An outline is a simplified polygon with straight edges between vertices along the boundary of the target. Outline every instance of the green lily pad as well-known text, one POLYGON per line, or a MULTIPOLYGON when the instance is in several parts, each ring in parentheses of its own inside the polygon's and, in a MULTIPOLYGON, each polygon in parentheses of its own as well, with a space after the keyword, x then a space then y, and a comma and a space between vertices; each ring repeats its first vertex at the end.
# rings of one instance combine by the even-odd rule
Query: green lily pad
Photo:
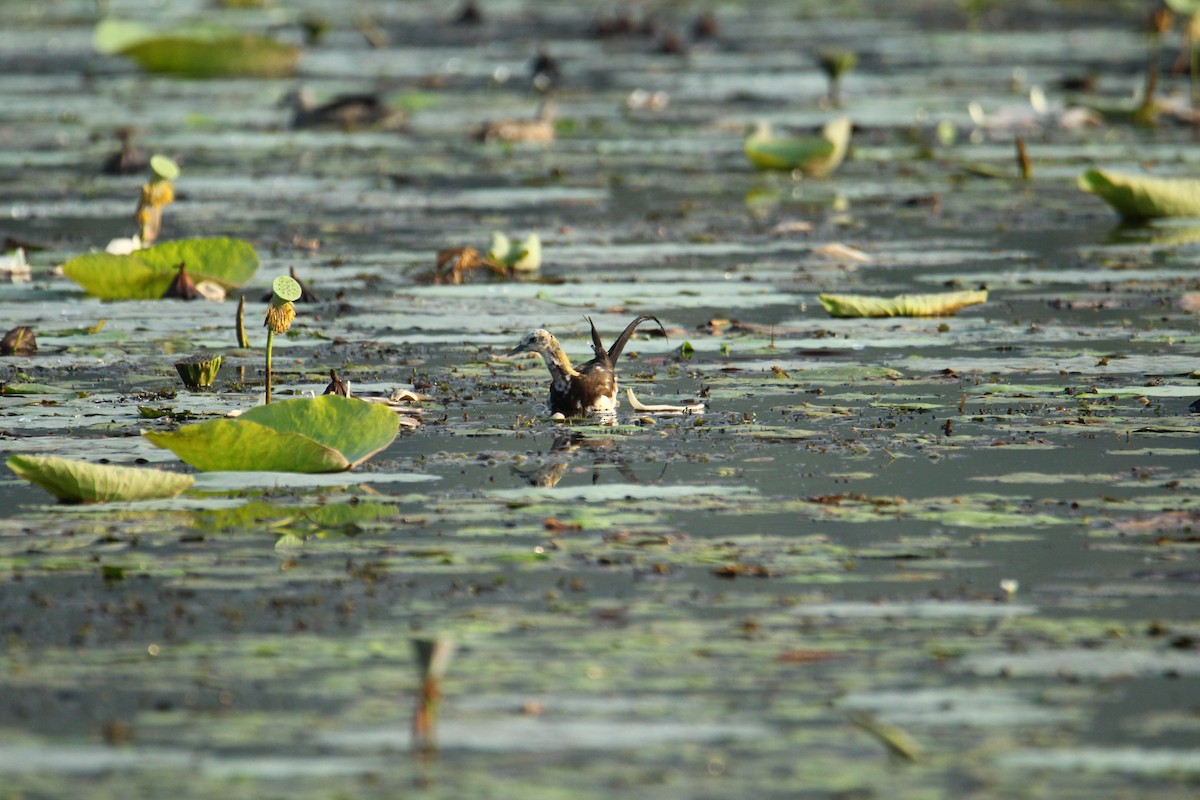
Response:
POLYGON ((264 471, 310 473, 336 472, 351 469, 392 443, 398 431, 399 420, 395 413, 381 405, 331 394, 315 398, 302 398, 258 406, 234 419, 221 419, 182 427, 172 432, 145 431, 144 436, 157 446, 170 450, 187 463, 202 471, 264 471))
POLYGON ((258 77, 287 77, 294 74, 300 51, 298 47, 277 42, 267 38, 218 26, 195 24, 166 31, 157 31, 140 23, 118 20, 105 20, 96 26, 93 45, 101 53, 129 56, 148 72, 170 74, 190 78, 206 78, 235 76, 258 77))
POLYGON ((212 281, 227 289, 239 287, 252 278, 258 268, 259 260, 254 248, 246 241, 227 238, 206 238, 167 242, 126 255, 91 253, 75 257, 64 264, 63 273, 83 287, 88 294, 107 300, 150 299, 161 298, 177 274, 180 264, 186 264, 188 274, 197 282, 212 281))
POLYGON ((147 72, 171 74, 189 78, 242 77, 275 78, 287 77, 294 74, 299 55, 299 48, 251 34, 240 35, 209 41, 173 36, 168 36, 149 40, 122 51, 122 55, 130 56, 147 72))
POLYGON ((846 155, 852 127, 850 120, 844 116, 826 123, 820 136, 801 138, 790 138, 774 136, 764 122, 757 125, 744 141, 744 152, 753 165, 759 170, 796 170, 813 177, 824 177, 830 175, 840 164, 846 155))
POLYGON ((193 476, 151 469, 98 464, 58 457, 14 454, 7 459, 7 466, 20 477, 43 488, 61 500, 74 503, 89 502, 128 501, 177 496, 195 482, 193 476))
POLYGON ((1083 190, 1097 195, 1111 206, 1127 221, 1138 221, 1160 217, 1200 217, 1200 179, 1167 178, 1121 173, 1089 168, 1077 181, 1078 186, 1083 190))
POLYGON ((540 238, 537 233, 530 233, 523 241, 517 242, 512 241, 503 232, 494 232, 490 248, 487 254, 489 258, 506 267, 518 272, 533 272, 540 268, 542 258, 540 238))
POLYGON ((842 294, 821 294, 818 299, 832 317, 892 317, 896 316, 921 317, 951 315, 963 307, 986 302, 988 294, 985 289, 952 292, 905 295, 900 295, 890 298, 879 298, 860 295, 842 294))

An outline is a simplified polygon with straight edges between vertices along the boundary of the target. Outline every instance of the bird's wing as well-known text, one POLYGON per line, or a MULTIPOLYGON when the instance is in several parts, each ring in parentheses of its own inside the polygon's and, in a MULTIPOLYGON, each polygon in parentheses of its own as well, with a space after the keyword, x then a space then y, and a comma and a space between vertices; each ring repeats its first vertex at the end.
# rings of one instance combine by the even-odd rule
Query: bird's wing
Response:
POLYGON ((665 336, 665 329, 656 317, 648 315, 644 315, 636 318, 627 326, 607 352, 607 357, 611 365, 615 365, 623 349, 634 332, 640 323, 647 321, 653 321, 659 326, 665 336))

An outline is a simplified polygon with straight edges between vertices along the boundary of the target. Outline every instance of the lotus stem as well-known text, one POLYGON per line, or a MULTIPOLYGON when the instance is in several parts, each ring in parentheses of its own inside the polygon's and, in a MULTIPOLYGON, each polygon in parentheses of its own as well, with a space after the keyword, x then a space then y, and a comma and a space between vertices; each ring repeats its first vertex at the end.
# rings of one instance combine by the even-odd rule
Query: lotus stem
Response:
POLYGON ((265 404, 271 403, 272 385, 272 355, 274 334, 274 330, 268 329, 266 348, 265 365, 265 404))
POLYGON ((1172 18, 1170 11, 1164 8, 1158 10, 1151 15, 1146 27, 1148 38, 1148 62, 1146 79, 1142 104, 1135 114, 1135 120, 1138 124, 1151 126, 1156 123, 1158 110, 1156 96, 1159 74, 1159 65, 1161 57, 1161 36, 1171 28, 1172 18))
POLYGON ((252 347, 246 332, 244 316, 245 308, 245 295, 243 294, 240 299, 236 316, 236 328, 237 340, 239 348, 246 349, 252 347))
POLYGON ((454 642, 450 639, 437 638, 433 639, 412 639, 421 683, 413 716, 412 737, 414 749, 427 755, 435 751, 435 730, 441 698, 441 683, 455 650, 454 642))
POLYGON ((1189 72, 1192 104, 1194 116, 1200 109, 1200 13, 1191 15, 1185 29, 1188 43, 1190 67, 1189 72))
POLYGON ((1015 139, 1015 145, 1016 155, 1019 171, 1022 179, 1027 181, 1031 179, 1032 175, 1032 169, 1031 164, 1023 137, 1017 136, 1015 139))
POLYGON ((272 293, 263 325, 268 329, 265 370, 265 404, 271 403, 272 375, 272 358, 274 338, 275 333, 287 333, 295 316, 294 301, 300 298, 302 290, 298 282, 289 276, 279 276, 272 282, 272 293))

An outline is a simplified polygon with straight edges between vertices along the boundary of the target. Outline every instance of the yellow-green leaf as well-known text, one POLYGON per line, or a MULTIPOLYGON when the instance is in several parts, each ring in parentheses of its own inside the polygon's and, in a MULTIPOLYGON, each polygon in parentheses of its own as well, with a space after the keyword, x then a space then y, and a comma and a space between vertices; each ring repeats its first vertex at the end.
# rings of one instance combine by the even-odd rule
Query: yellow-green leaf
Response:
POLYGON ((160 299, 175 278, 180 264, 186 264, 187 272, 195 282, 212 281, 227 289, 235 288, 249 281, 257 270, 259 259, 254 249, 247 241, 225 238, 207 238, 168 242, 128 254, 92 253, 73 258, 63 265, 64 274, 81 285, 88 294, 107 300, 146 299, 160 299))
POLYGON ((1161 217, 1200 217, 1200 179, 1159 177, 1122 173, 1096 169, 1090 169, 1080 176, 1076 184, 1083 190, 1097 195, 1111 206, 1126 220, 1135 221, 1161 217))
POLYGON ((969 290, 955 292, 901 295, 890 298, 880 298, 861 295, 843 294, 820 294, 819 300, 830 315, 836 317, 923 317, 951 315, 963 307, 987 302, 987 290, 969 290))
POLYGON ((7 459, 7 466, 19 476, 43 488, 61 500, 68 502, 93 502, 126 501, 171 497, 178 495, 194 483, 193 476, 153 469, 97 464, 57 457, 14 454, 7 459))
POLYGON ((513 242, 503 232, 494 232, 491 246, 487 255, 494 261, 517 272, 533 272, 540 268, 542 256, 540 238, 536 233, 531 233, 521 242, 513 242))
POLYGON ((798 170, 807 176, 824 177, 832 173, 842 162, 847 152, 852 126, 848 118, 840 117, 825 124, 820 137, 790 138, 773 136, 765 123, 759 123, 744 141, 744 152, 754 166, 762 170, 798 170))
POLYGON ((284 44, 253 34, 240 34, 217 39, 199 39, 176 35, 148 39, 125 48, 119 53, 133 59, 148 72, 169 74, 187 78, 244 77, 275 78, 289 77, 294 74, 299 55, 299 47, 284 44))

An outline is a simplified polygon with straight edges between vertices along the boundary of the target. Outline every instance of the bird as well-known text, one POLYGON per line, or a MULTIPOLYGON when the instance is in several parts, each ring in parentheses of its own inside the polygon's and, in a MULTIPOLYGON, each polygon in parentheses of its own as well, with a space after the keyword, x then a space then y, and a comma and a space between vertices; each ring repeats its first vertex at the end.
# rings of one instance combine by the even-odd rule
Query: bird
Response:
POLYGON ((527 334, 519 344, 508 353, 508 357, 531 352, 541 355, 551 375, 548 406, 551 414, 573 417, 613 414, 618 406, 616 364, 625 345, 641 323, 653 320, 666 335, 661 322, 654 316, 642 315, 631 321, 610 348, 605 349, 591 317, 585 317, 589 323, 594 357, 577 368, 573 367, 561 345, 549 331, 540 328, 527 334))
POLYGON ((557 88, 561 84, 562 76, 558 62, 545 48, 539 48, 529 65, 531 84, 532 89, 542 94, 546 94, 557 88))
POLYGON ((551 101, 544 101, 539 104, 535 118, 502 119, 488 121, 473 131, 473 139, 487 143, 495 143, 499 142, 512 143, 518 142, 547 143, 552 142, 555 137, 556 104, 551 101))
POLYGON ((318 105, 312 91, 306 86, 289 92, 280 100, 280 105, 291 106, 293 113, 291 127, 295 129, 333 129, 347 132, 365 128, 392 130, 404 128, 408 116, 402 111, 390 108, 380 95, 369 93, 339 95, 328 102, 318 105))
POLYGON ((133 141, 136 135, 135 129, 128 127, 121 127, 114 134, 121 144, 120 149, 105 159, 102 168, 103 173, 109 175, 126 175, 139 173, 144 171, 148 165, 149 161, 133 141))

